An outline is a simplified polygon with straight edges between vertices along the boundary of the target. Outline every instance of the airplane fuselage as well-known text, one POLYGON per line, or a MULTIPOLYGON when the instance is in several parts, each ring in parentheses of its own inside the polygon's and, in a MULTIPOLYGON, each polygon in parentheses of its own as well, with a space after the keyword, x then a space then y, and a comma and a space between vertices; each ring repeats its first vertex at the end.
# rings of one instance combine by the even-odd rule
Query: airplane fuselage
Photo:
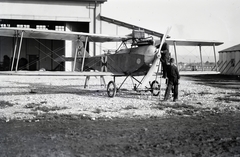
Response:
POLYGON ((92 69, 105 72, 108 72, 123 73, 127 75, 137 76, 141 75, 145 75, 148 71, 155 57, 156 51, 156 47, 152 45, 146 45, 144 46, 140 46, 135 48, 131 48, 123 49, 114 54, 108 54, 100 56, 93 57, 87 58, 86 59, 84 66, 84 70, 88 70, 92 69))

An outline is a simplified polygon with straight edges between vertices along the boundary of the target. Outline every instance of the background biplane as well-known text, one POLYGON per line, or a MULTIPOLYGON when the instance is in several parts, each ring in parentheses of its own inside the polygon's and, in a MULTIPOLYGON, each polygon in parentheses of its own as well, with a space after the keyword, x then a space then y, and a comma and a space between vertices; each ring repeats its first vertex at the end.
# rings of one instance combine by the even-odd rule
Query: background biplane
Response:
MULTIPOLYGON (((0 36, 15 37, 20 39, 19 43, 16 41, 14 49, 13 58, 17 57, 15 72, 17 72, 17 70, 21 48, 23 38, 46 39, 63 40, 71 40, 77 43, 76 46, 76 51, 74 57, 67 57, 61 56, 56 59, 56 61, 73 61, 73 71, 78 70, 79 76, 87 76, 85 86, 90 75, 91 76, 113 76, 113 80, 108 83, 107 88, 108 97, 114 97, 118 89, 120 89, 128 77, 132 78, 137 82, 134 86, 134 90, 138 91, 147 90, 151 91, 153 95, 158 96, 160 89, 160 85, 157 80, 157 74, 154 80, 150 80, 150 77, 156 73, 158 74, 161 69, 160 59, 161 49, 164 42, 168 43, 170 45, 174 45, 175 51, 175 56, 177 56, 176 49, 176 45, 186 45, 209 46, 214 46, 214 55, 215 53, 215 46, 222 44, 222 42, 212 41, 179 40, 169 38, 167 39, 170 28, 168 28, 166 33, 157 41, 152 37, 146 37, 143 31, 134 30, 131 35, 121 36, 112 36, 100 34, 94 34, 78 32, 70 32, 47 30, 41 30, 25 28, 0 28, 0 36), (118 49, 111 53, 107 50, 108 53, 91 57, 87 51, 87 46, 88 42, 122 42, 118 49), (115 77, 119 77, 122 76, 126 77, 119 87, 116 87, 115 81, 115 77), (142 80, 138 80, 135 76, 142 76, 142 80), (159 48, 156 47, 156 44, 160 44, 159 48), (17 47, 19 47, 18 54, 17 53, 17 47), (150 87, 147 86, 149 82, 150 87)), ((12 63, 12 68, 14 64, 12 63)))

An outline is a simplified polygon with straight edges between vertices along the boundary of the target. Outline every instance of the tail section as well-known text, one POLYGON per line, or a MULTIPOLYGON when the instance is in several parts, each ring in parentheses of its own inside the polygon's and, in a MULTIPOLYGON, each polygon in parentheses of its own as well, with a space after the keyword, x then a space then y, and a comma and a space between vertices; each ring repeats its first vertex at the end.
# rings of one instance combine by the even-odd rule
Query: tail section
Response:
MULTIPOLYGON (((60 62, 58 63, 63 62, 70 61, 74 61, 74 57, 66 57, 63 55, 64 56, 59 56, 53 60, 56 62, 60 62)), ((77 55, 77 59, 82 59, 84 56, 84 48, 80 48, 79 50, 78 48, 77 55)), ((88 52, 86 50, 85 52, 85 58, 89 58, 90 56, 88 52)))

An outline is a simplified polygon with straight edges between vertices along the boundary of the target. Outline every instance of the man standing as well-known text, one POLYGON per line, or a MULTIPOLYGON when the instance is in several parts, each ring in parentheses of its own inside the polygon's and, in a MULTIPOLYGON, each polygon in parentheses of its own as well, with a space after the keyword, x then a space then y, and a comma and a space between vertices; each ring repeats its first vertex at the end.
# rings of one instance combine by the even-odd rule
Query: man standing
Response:
MULTIPOLYGON (((162 47, 161 48, 161 56, 160 60, 162 65, 163 74, 163 78, 166 78, 167 76, 167 66, 169 62, 170 54, 169 49, 169 45, 167 43, 163 43, 162 47)), ((155 47, 159 49, 160 45, 160 44, 155 47)))
POLYGON ((167 70, 168 84, 165 92, 164 99, 165 101, 168 100, 170 93, 171 89, 173 89, 173 101, 177 101, 178 99, 178 89, 179 81, 180 77, 178 69, 174 64, 174 60, 172 57, 170 60, 170 65, 167 66, 167 70))

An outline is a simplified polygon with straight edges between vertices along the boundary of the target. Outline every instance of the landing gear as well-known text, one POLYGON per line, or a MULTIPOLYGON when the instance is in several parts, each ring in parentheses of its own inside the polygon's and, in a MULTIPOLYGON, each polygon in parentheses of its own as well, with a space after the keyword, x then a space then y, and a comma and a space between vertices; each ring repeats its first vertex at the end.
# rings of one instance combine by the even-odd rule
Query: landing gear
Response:
POLYGON ((116 95, 117 89, 116 85, 114 81, 110 81, 107 86, 107 93, 109 97, 114 97, 116 95))
POLYGON ((151 84, 151 92, 153 95, 154 96, 158 96, 160 92, 160 86, 158 82, 159 81, 154 80, 151 84))
MULTIPOLYGON (((158 96, 160 93, 160 83, 159 85, 158 81, 154 80, 151 84, 150 82, 150 88, 144 89, 140 90, 142 89, 138 89, 136 83, 134 86, 134 90, 138 92, 146 91, 150 91, 151 92, 153 96, 158 96)), ((110 81, 107 86, 107 92, 108 96, 112 98, 113 96, 114 98, 117 92, 118 92, 124 82, 125 82, 126 79, 125 79, 118 89, 115 83, 115 81, 110 81)), ((140 81, 139 83, 141 83, 140 81)))

